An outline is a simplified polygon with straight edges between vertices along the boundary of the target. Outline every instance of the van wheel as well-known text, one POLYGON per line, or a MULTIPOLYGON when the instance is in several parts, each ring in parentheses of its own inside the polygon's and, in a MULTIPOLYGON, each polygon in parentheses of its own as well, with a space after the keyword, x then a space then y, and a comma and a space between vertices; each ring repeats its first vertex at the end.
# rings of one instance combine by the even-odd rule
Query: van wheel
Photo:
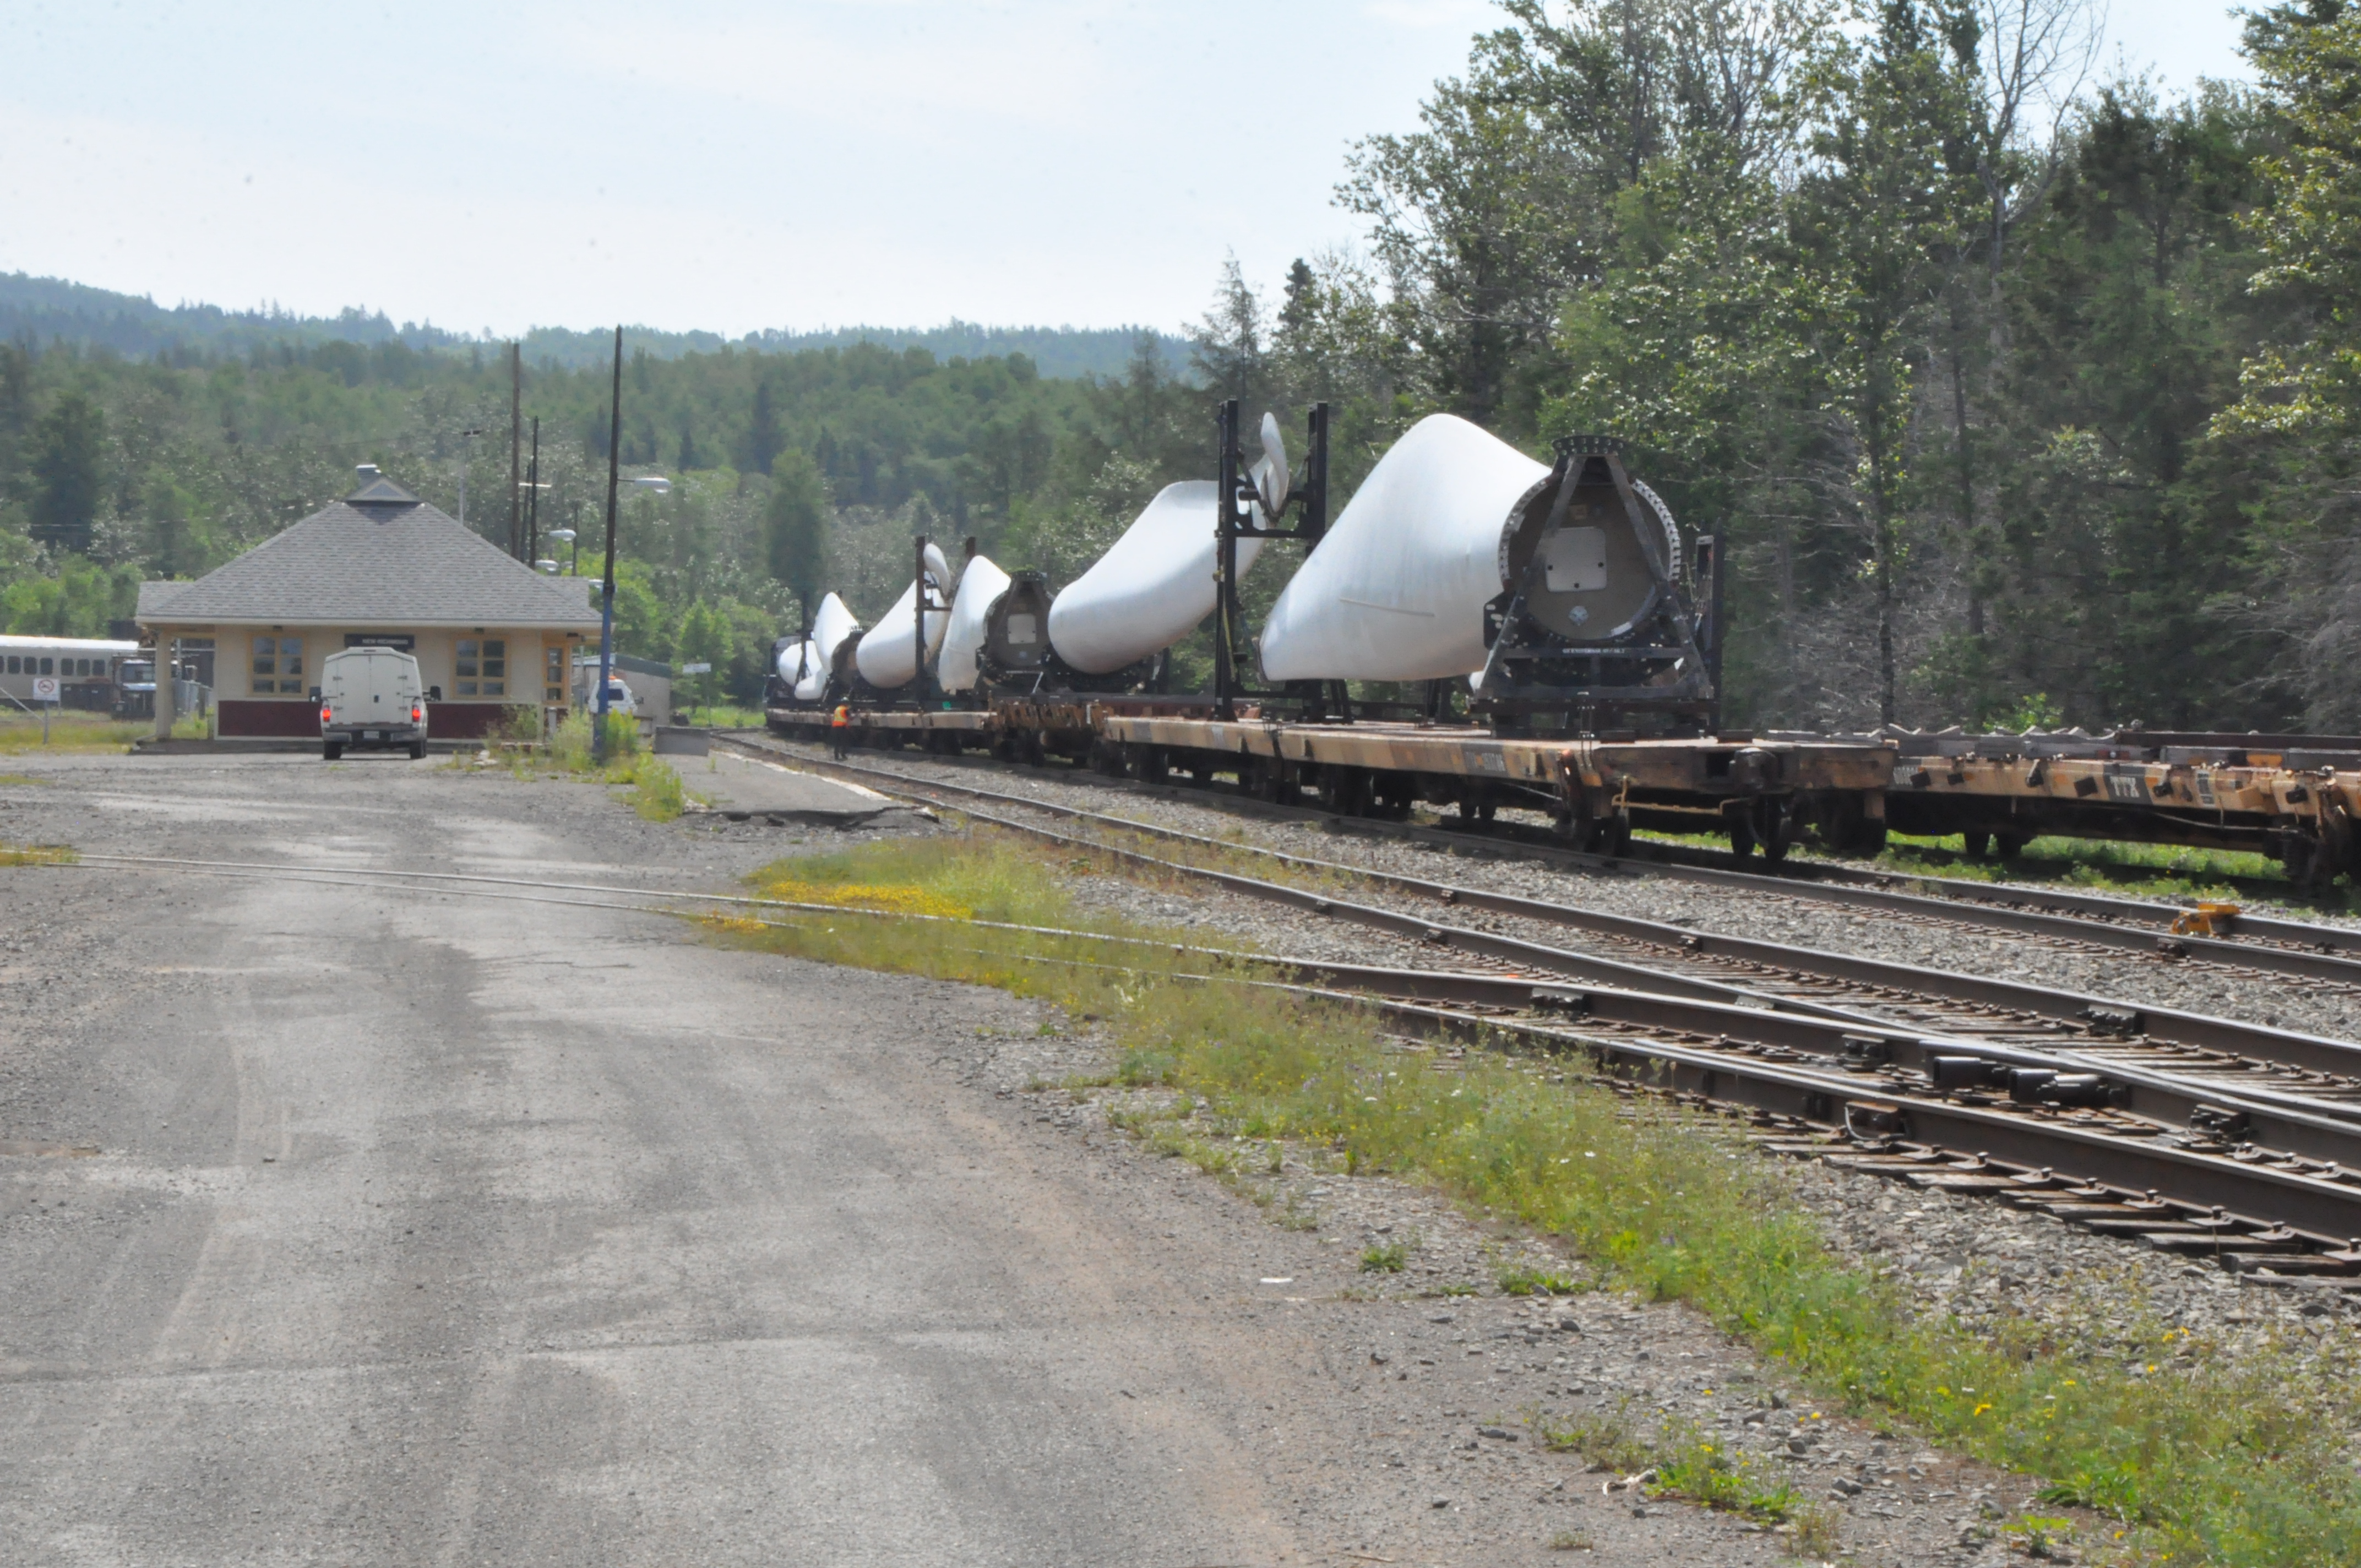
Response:
POLYGON ((423 760, 426 752, 425 743, 422 740, 410 742, 409 749, 409 754, 412 760, 423 760))
POLYGON ((339 761, 345 749, 341 743, 334 741, 323 741, 323 756, 324 761, 331 762, 339 761))

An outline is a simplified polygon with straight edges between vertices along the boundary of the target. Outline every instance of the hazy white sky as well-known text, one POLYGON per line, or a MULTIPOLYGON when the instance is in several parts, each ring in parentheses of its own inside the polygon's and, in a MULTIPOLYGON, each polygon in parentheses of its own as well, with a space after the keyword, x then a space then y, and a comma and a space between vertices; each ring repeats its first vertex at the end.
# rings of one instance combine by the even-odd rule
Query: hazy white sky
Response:
MULTIPOLYGON (((952 316, 997 323, 1178 325, 1202 313, 1225 249, 1266 285, 1297 255, 1357 237, 1329 199, 1354 137, 1410 127, 1427 86, 1464 64, 1469 37, 1498 16, 1483 0, 678 0, 660 6, 605 0, 0 0, 0 270, 59 276, 159 299, 327 313, 356 304, 465 331, 629 321, 674 329, 934 324, 952 316)), ((2203 75, 2242 75, 2235 22, 2219 0, 2114 0, 2109 31, 2122 60, 2180 87, 2203 75)))

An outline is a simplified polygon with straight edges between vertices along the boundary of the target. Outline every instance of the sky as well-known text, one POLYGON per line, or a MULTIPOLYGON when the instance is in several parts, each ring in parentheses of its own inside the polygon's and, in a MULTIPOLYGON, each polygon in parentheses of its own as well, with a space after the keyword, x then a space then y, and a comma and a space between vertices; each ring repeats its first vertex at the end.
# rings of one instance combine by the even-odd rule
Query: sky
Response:
MULTIPOLYGON (((1358 241, 1359 223, 1332 202, 1356 137, 1414 128, 1421 96, 1465 64, 1469 38, 1499 16, 1485 0, 0 0, 0 271, 58 277, 157 299, 330 314, 349 305, 497 336, 541 324, 588 328, 619 319, 675 331, 933 325, 955 317, 994 324, 1180 326, 1204 311, 1226 254, 1269 290, 1294 257, 1358 241)), ((2235 21, 2216 0, 2112 0, 2105 64, 2151 71, 2169 92, 2211 76, 2244 76, 2235 21)))

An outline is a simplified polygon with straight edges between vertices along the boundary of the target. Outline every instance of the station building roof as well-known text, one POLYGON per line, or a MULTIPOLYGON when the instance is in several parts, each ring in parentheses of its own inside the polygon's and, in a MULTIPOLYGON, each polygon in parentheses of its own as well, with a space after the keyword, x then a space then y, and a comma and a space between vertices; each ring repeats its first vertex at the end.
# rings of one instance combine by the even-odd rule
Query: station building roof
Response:
POLYGON ((588 593, 592 579, 546 576, 515 559, 447 514, 369 468, 361 468, 359 488, 203 576, 188 582, 149 581, 140 586, 137 619, 143 625, 405 626, 596 630, 601 620, 588 593))

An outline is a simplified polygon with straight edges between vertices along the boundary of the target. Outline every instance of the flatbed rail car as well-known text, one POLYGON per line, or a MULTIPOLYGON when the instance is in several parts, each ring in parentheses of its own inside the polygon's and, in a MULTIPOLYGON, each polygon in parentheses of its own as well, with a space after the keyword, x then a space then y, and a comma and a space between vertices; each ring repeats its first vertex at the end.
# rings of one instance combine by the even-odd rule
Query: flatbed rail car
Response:
POLYGON ((2361 738, 2126 730, 2094 737, 2071 731, 2015 735, 1888 731, 1897 753, 1886 818, 1894 832, 1934 837, 1961 834, 1971 854, 2013 856, 2034 836, 2054 835, 2259 852, 2278 860, 2295 882, 2323 886, 2341 872, 2361 876, 2361 839, 2354 822, 2361 814, 2361 738))
MULTIPOLYGON (((983 748, 1006 760, 1038 762, 1054 755, 1113 774, 1161 784, 1179 773, 1202 784, 1227 774, 1249 795, 1275 803, 1300 804, 1309 795, 1340 815, 1400 819, 1418 803, 1453 806, 1467 820, 1488 820, 1503 806, 1550 815, 1562 840, 1599 852, 1620 851, 1633 828, 1727 834, 1736 850, 1778 860, 1806 826, 1844 852, 1872 853, 1882 844, 1894 749, 1880 740, 1757 739, 1741 734, 1685 739, 1503 738, 1476 727, 1387 722, 1308 723, 1264 719, 1251 706, 1229 721, 1212 717, 1198 699, 1140 696, 1052 701, 1002 702, 988 709, 851 708, 847 739, 853 746, 916 746, 937 753, 983 748)), ((769 715, 773 731, 813 740, 829 735, 828 712, 777 708, 769 715)))
POLYGON ((1338 814, 1400 818, 1417 803, 1453 806, 1471 820, 1488 820, 1503 806, 1552 815, 1560 838, 1590 850, 1619 851, 1634 828, 1688 833, 1726 833, 1741 856, 1760 847, 1770 859, 1783 858, 1797 828, 1811 825, 1835 848, 1870 853, 1882 844, 1894 750, 1880 741, 1760 740, 1745 735, 1660 739, 1500 737, 1469 727, 1381 722, 1322 724, 1108 713, 1096 723, 1100 740, 1136 778, 1159 779, 1177 769, 1202 780, 1229 772, 1250 795, 1290 802, 1308 790, 1338 814))

